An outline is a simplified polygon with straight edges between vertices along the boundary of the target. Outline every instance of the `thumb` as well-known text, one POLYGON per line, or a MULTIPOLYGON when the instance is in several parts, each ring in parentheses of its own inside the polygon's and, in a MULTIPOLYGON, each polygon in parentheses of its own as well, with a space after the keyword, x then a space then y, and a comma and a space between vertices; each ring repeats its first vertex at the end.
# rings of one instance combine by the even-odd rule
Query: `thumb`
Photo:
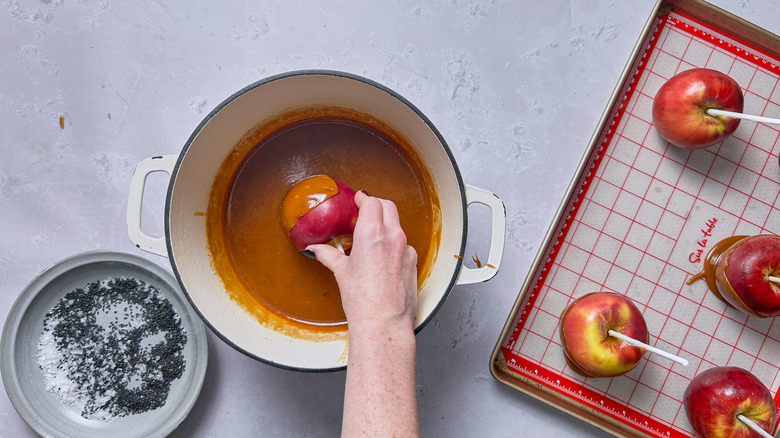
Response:
POLYGON ((346 255, 331 245, 325 244, 314 244, 306 247, 306 250, 310 250, 314 252, 316 259, 326 267, 335 273, 339 269, 340 265, 346 261, 347 257, 346 255))

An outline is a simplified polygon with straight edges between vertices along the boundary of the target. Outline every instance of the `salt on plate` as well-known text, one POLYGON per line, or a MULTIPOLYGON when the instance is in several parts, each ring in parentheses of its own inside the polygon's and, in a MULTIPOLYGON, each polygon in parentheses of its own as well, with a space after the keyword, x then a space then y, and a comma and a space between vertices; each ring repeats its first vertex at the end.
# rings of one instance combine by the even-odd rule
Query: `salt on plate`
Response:
POLYGON ((165 404, 172 382, 182 376, 186 365, 183 350, 187 342, 187 334, 175 309, 157 288, 143 281, 133 278, 118 277, 91 283, 67 293, 46 315, 38 345, 37 363, 42 372, 46 389, 59 397, 64 404, 79 409, 85 419, 104 421, 157 409, 165 404))

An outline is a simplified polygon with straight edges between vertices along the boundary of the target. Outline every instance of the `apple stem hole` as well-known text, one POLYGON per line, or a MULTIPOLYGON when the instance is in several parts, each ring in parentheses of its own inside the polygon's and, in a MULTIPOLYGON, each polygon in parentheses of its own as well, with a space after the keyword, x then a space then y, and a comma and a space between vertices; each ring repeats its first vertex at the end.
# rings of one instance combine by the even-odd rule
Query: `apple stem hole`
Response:
POLYGON ((749 427, 758 433, 763 437, 768 438, 773 438, 773 436, 769 433, 760 427, 754 422, 742 414, 738 414, 737 418, 749 427))
POLYGON ((641 348, 643 348, 648 351, 662 356, 684 366, 688 366, 688 360, 654 347, 613 330, 609 330, 608 335, 622 340, 630 345, 641 348))

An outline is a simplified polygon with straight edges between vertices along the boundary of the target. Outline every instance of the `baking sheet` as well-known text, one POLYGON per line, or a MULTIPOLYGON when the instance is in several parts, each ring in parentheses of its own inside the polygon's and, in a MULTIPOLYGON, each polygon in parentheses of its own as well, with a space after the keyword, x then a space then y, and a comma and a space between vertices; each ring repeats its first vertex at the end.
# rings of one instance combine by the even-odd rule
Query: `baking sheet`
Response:
POLYGON ((780 39, 702 2, 660 2, 637 49, 589 150, 517 300, 490 361, 493 374, 500 381, 609 432, 621 436, 692 437, 693 433, 682 406, 683 392, 694 375, 713 366, 732 365, 749 369, 769 388, 780 406, 780 318, 753 318, 728 307, 709 292, 703 280, 687 286, 686 281, 701 269, 704 254, 722 238, 739 234, 780 233, 780 210, 776 207, 780 190, 780 166, 778 162, 780 127, 742 120, 736 133, 720 145, 690 152, 667 144, 651 124, 652 99, 659 87, 675 73, 695 66, 724 71, 743 87, 746 113, 780 118, 780 39), (652 336, 649 343, 690 360, 686 367, 649 353, 631 373, 615 378, 584 378, 567 367, 558 335, 560 315, 567 304, 586 293, 603 290, 629 295, 643 312, 652 336))

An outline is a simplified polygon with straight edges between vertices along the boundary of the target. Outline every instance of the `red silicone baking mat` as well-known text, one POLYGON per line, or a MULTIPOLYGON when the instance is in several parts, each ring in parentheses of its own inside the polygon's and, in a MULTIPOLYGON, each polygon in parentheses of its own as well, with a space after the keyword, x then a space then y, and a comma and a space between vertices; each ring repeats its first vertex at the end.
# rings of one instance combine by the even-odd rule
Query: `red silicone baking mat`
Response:
POLYGON ((731 235, 780 234, 779 126, 742 121, 736 133, 720 145, 693 151, 682 150, 665 142, 652 126, 651 111, 653 97, 660 86, 675 73, 693 67, 707 67, 725 72, 739 83, 745 95, 745 113, 780 117, 780 80, 779 44, 773 56, 680 11, 662 12, 654 18, 595 146, 556 226, 536 270, 518 300, 494 354, 493 371, 518 377, 511 385, 615 434, 667 437, 685 437, 694 435, 682 407, 683 392, 690 381, 700 371, 719 365, 741 366, 759 377, 780 403, 780 318, 755 318, 731 309, 709 292, 704 281, 685 283, 702 268, 703 257, 716 242, 731 235), (650 344, 687 358, 691 364, 682 366, 657 355, 648 354, 633 371, 615 378, 585 378, 573 372, 566 364, 559 337, 560 316, 566 305, 585 293, 609 290, 630 296, 643 312, 651 334, 650 344))

